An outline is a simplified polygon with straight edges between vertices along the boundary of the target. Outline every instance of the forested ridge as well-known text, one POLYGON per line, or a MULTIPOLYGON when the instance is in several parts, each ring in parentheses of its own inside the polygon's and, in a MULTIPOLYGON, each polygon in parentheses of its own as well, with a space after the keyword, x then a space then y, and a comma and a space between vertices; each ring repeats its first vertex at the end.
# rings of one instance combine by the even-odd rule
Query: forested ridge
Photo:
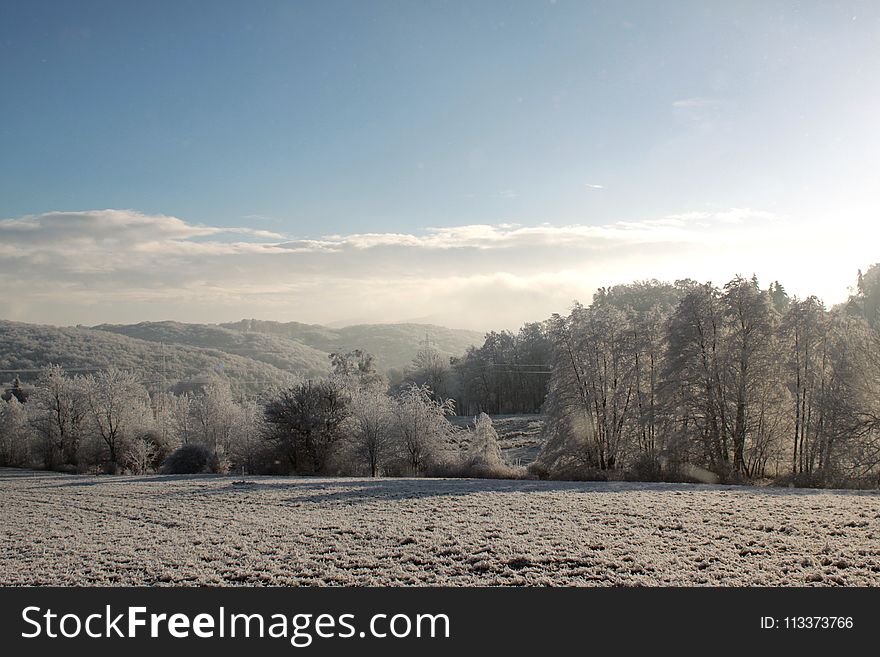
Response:
MULTIPOLYGON (((112 368, 133 372, 147 387, 202 381, 211 372, 223 372, 236 392, 242 394, 254 394, 270 385, 281 385, 291 374, 270 363, 209 347, 169 343, 160 344, 106 331, 80 327, 57 327, 0 320, 0 379, 9 382, 17 378, 26 385, 36 380, 44 367, 54 364, 61 366, 70 373, 93 373, 112 368)), ((329 371, 324 363, 323 372, 329 371)))
POLYGON ((326 375, 329 371, 327 353, 298 341, 276 337, 268 334, 238 331, 215 325, 183 323, 165 321, 161 322, 145 322, 129 325, 98 325, 93 329, 127 336, 149 342, 215 350, 268 364, 284 371, 316 376, 326 375))

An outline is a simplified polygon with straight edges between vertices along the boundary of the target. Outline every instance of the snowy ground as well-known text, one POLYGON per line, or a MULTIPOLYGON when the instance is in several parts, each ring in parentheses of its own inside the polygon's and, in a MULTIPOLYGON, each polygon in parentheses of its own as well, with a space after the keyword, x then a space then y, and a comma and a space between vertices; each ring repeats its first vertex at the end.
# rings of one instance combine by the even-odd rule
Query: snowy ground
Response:
POLYGON ((249 484, 236 483, 236 477, 197 476, 87 477, 0 469, 0 584, 81 584, 471 585, 880 585, 880 493, 746 488, 700 485, 459 480, 404 480, 248 478, 249 484))

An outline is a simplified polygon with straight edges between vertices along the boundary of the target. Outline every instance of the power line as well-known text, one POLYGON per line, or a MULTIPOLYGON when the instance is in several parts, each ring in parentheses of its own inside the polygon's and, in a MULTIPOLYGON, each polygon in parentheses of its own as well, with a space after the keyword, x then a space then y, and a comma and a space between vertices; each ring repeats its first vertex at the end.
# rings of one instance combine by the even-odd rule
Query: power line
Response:
POLYGON ((552 371, 526 370, 499 370, 495 373, 506 373, 522 375, 531 375, 535 374, 542 375, 551 375, 552 371))

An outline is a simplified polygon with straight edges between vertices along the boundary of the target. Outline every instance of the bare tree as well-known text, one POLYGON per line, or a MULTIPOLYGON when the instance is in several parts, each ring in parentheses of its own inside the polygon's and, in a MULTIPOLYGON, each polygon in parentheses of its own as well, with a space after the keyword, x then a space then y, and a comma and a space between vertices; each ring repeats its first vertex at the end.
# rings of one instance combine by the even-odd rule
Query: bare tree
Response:
POLYGON ((127 441, 125 448, 125 461, 132 473, 137 474, 145 474, 154 469, 157 465, 163 450, 161 446, 156 439, 156 436, 149 432, 144 432, 127 441))
POLYGON ((325 380, 316 382, 308 381, 293 386, 283 391, 266 405, 266 420, 270 428, 268 435, 285 454, 293 471, 315 473, 323 471, 334 448, 342 437, 342 427, 347 415, 348 400, 341 386, 333 381, 325 380))

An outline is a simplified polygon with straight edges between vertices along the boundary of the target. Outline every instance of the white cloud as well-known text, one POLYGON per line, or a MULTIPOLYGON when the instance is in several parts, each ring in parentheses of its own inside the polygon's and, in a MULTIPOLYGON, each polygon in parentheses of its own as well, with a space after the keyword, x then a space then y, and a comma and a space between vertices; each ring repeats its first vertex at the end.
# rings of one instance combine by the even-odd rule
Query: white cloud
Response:
POLYGON ((672 104, 673 107, 677 109, 703 108, 708 107, 713 107, 719 105, 720 101, 716 99, 700 97, 691 97, 675 100, 672 104))
POLYGON ((731 224, 737 224, 747 220, 762 220, 771 222, 780 220, 776 214, 765 211, 754 210, 750 208, 732 208, 728 210, 713 212, 706 212, 694 211, 683 213, 670 215, 665 219, 670 220, 679 220, 683 222, 705 222, 707 221, 731 224))
POLYGON ((796 281, 815 286, 802 291, 842 296, 857 267, 867 265, 869 239, 859 241, 860 251, 833 258, 834 246, 853 238, 844 225, 835 225, 819 238, 802 225, 794 232, 790 221, 763 210, 735 208, 714 212, 688 212, 641 220, 559 226, 549 225, 485 224, 437 227, 414 233, 362 233, 306 239, 250 228, 195 225, 175 217, 120 210, 50 213, 0 220, 0 306, 11 319, 57 323, 89 323, 169 318, 185 321, 222 321, 248 316, 327 323, 353 316, 391 322, 432 315, 450 325, 480 328, 509 327, 563 310, 575 299, 588 300, 595 287, 649 277, 672 279, 688 277, 721 282, 736 273, 757 273, 766 280, 781 279, 794 292, 802 292, 796 281), (815 267, 816 258, 823 257, 823 268, 815 267))
POLYGON ((672 102, 673 115, 681 124, 692 127, 698 127, 701 131, 713 130, 725 113, 729 113, 731 108, 724 101, 715 98, 697 97, 690 97, 676 100, 672 102))

